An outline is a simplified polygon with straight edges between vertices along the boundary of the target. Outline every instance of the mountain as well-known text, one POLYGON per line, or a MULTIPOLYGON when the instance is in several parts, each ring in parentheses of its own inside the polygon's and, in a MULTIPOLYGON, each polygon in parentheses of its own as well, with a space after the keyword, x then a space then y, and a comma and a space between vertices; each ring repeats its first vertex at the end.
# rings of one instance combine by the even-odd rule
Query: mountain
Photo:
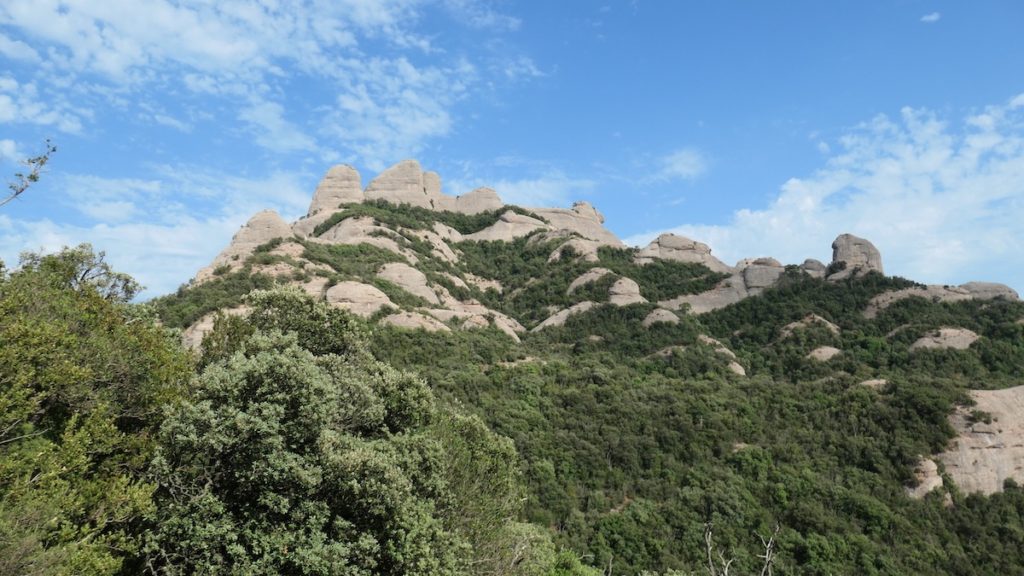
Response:
POLYGON ((925 285, 884 275, 882 256, 869 240, 839 233, 830 264, 809 260, 787 266, 765 255, 724 264, 701 242, 666 233, 641 249, 627 247, 604 226, 602 213, 584 201, 565 209, 505 206, 496 191, 484 187, 458 197, 443 194, 440 176, 407 159, 362 185, 360 174, 350 166, 332 167, 316 189, 307 216, 289 224, 272 211, 256 213, 223 251, 186 286, 153 304, 165 325, 181 328, 184 343, 198 350, 220 315, 247 315, 243 297, 253 289, 289 284, 369 322, 376 358, 421 373, 439 397, 480 415, 493 430, 514 440, 529 489, 525 519, 545 526, 592 565, 623 573, 706 568, 710 541, 735 559, 734 570, 756 572, 762 536, 777 534, 777 573, 964 574, 1020 572, 1024 556, 1024 408, 1024 305, 1012 288, 977 281, 957 286, 925 285))

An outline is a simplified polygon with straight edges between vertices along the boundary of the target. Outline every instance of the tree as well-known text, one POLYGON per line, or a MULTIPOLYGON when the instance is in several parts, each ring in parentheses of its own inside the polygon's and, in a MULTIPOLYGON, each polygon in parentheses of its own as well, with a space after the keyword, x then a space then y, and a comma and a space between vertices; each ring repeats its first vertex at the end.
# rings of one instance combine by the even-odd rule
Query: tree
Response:
POLYGON ((137 550, 139 528, 145 516, 152 514, 151 485, 143 478, 152 448, 151 433, 159 422, 161 405, 177 396, 192 366, 178 344, 148 316, 144 307, 128 303, 138 286, 129 278, 113 271, 87 244, 50 255, 24 254, 20 270, 0 277, 0 528, 0 574, 115 574, 137 550))
POLYGON ((220 320, 204 344, 204 368, 198 378, 195 396, 171 408, 159 435, 160 448, 151 468, 158 487, 159 520, 148 538, 149 571, 160 574, 517 574, 538 573, 555 561, 549 535, 514 522, 521 504, 517 457, 511 442, 490 432, 478 418, 464 416, 437 402, 423 380, 374 360, 366 348, 366 329, 360 320, 292 289, 253 293, 247 300, 252 312, 246 320, 220 320), (552 555, 538 561, 532 549, 552 555))

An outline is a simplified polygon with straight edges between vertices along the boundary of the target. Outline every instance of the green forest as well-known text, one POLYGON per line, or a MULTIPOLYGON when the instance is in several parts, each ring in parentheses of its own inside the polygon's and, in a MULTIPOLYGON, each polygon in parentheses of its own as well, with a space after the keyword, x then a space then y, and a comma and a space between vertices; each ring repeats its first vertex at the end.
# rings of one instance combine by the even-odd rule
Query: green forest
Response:
MULTIPOLYGON (((366 279, 397 255, 367 244, 332 245, 291 237, 258 248, 241 266, 147 303, 137 301, 138 285, 87 244, 52 254, 25 254, 19 265, 0 273, 0 574, 342 574, 621 575, 774 574, 779 575, 1016 574, 1024 564, 1024 490, 1011 480, 994 496, 961 493, 952 481, 920 500, 907 497, 920 458, 942 451, 956 435, 948 416, 971 401, 966 391, 1020 386, 1024 371, 1024 303, 1006 300, 939 302, 913 297, 894 303, 870 320, 861 313, 875 295, 916 284, 874 273, 830 283, 792 267, 765 293, 699 316, 680 312, 677 323, 641 324, 655 304, 606 305, 609 284, 622 277, 634 279, 649 302, 706 291, 725 278, 698 264, 664 261, 636 265, 635 249, 603 247, 591 261, 565 249, 557 261, 548 256, 564 241, 533 233, 513 241, 458 242, 459 262, 439 260, 414 232, 439 222, 468 234, 496 221, 497 212, 468 217, 377 202, 343 208, 318 228, 317 234, 353 216, 373 218, 419 259, 416 268, 459 299, 473 299, 532 328, 557 309, 588 300, 598 305, 557 325, 513 339, 497 328, 440 332, 395 328, 353 315, 286 284, 319 276, 329 283, 366 279), (912 350, 917 338, 945 325, 971 329, 981 337, 966 350, 912 350), (180 345, 182 331, 207 313, 244 304, 248 315, 220 315, 196 352, 180 345), (274 261, 296 265, 289 282, 252 271, 274 261), (569 294, 569 283, 595 266, 611 273, 569 294), (282 243, 296 243, 311 266, 271 252, 282 243), (837 326, 838 333, 814 324, 782 331, 812 313, 837 326), (844 352, 825 363, 807 357, 810 351, 827 344, 844 352), (498 280, 503 292, 458 281, 472 276, 498 280), (739 375, 709 337, 731 350, 746 375, 739 375), (885 379, 883 387, 863 386, 868 379, 885 379)), ((374 284, 404 310, 423 305, 418 297, 380 279, 374 284)))

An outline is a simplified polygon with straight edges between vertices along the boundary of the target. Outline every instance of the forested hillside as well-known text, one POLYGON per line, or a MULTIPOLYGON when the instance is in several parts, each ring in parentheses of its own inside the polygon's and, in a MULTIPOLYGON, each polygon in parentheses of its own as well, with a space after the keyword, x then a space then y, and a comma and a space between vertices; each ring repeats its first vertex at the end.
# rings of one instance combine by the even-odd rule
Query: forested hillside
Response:
POLYGON ((485 191, 451 210, 387 199, 340 197, 319 191, 309 216, 290 226, 268 212, 256 216, 215 261, 176 293, 143 304, 131 302, 137 286, 85 246, 49 256, 31 255, 0 279, 0 574, 725 574, 854 574, 1014 574, 1024 565, 1024 503, 1013 409, 995 414, 973 406, 980 391, 999 389, 1016 396, 1024 382, 1024 306, 1008 288, 987 284, 928 287, 881 273, 881 256, 866 240, 840 235, 832 262, 785 266, 767 257, 723 265, 704 244, 665 236, 643 249, 625 247, 601 227, 601 215, 586 204, 567 210, 497 207, 485 191), (979 457, 972 469, 957 459, 957 443, 983 440, 1002 469, 979 457), (976 493, 960 486, 980 477, 998 485, 976 493))

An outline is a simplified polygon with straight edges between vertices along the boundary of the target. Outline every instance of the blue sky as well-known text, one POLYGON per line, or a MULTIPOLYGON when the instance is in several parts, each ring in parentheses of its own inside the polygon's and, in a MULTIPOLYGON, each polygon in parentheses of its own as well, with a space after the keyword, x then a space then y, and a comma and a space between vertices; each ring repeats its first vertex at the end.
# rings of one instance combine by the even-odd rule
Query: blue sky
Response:
POLYGON ((882 250, 887 272, 926 282, 1001 281, 1024 293, 1024 4, 1020 2, 866 1, 711 2, 707 1, 318 0, 289 2, 274 0, 4 0, 0 5, 0 170, 13 176, 20 158, 37 154, 48 137, 60 148, 41 183, 0 211, 0 258, 12 265, 20 251, 91 242, 117 267, 141 279, 151 296, 171 291, 211 260, 252 213, 270 206, 290 220, 304 213, 318 180, 333 163, 353 163, 368 182, 380 169, 409 157, 440 173, 448 194, 492 185, 507 202, 564 207, 578 199, 591 200, 606 216, 609 229, 637 244, 669 229, 708 243, 724 261, 770 255, 792 264, 810 256, 828 261, 831 239, 845 231, 869 238, 882 250))

